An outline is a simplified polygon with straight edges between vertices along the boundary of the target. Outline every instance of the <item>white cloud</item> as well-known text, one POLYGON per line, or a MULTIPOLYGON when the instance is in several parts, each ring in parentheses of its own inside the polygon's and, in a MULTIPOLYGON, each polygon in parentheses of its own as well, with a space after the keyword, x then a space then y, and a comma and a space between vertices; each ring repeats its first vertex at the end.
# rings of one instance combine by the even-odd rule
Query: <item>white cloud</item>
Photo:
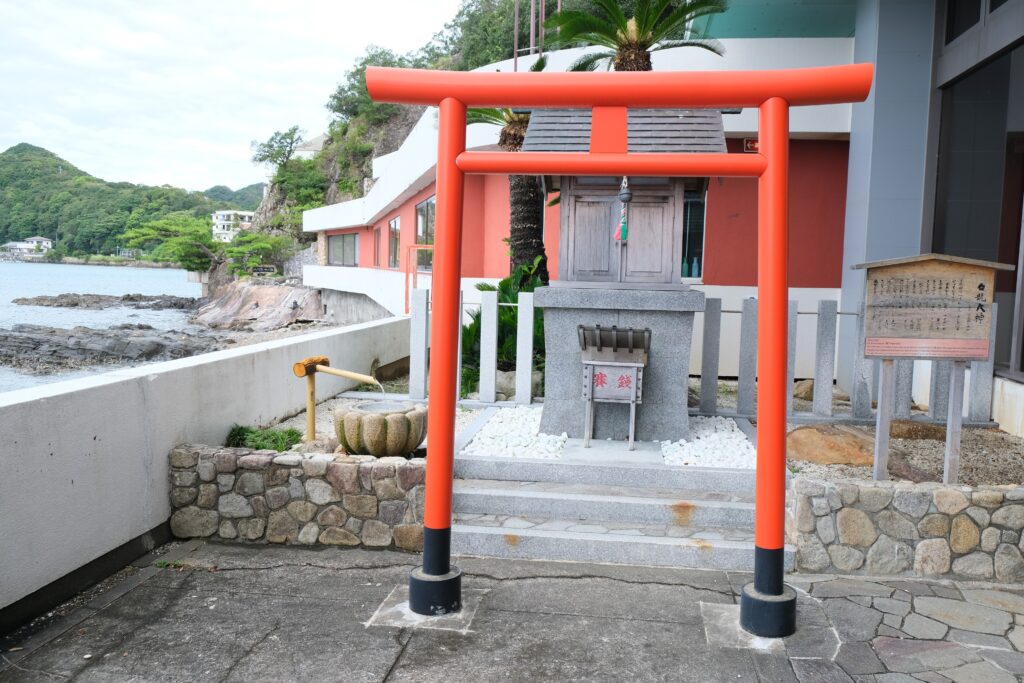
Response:
POLYGON ((0 0, 0 151, 21 141, 47 148, 91 174, 110 180, 204 189, 217 183, 238 187, 263 180, 266 172, 252 165, 250 143, 298 123, 311 137, 325 130, 329 117, 324 105, 349 68, 371 43, 405 53, 423 45, 453 17, 459 0, 393 0, 371 3, 323 0, 283 3, 276 0, 183 0, 158 4, 127 0, 104 0, 100 2, 0 0))

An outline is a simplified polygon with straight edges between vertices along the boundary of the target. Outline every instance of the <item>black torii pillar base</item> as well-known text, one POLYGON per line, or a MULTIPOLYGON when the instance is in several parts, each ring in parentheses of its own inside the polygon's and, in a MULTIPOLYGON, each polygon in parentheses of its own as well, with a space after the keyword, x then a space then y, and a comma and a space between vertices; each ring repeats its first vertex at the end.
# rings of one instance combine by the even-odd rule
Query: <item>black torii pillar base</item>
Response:
POLYGON ((766 549, 755 547, 755 562, 754 581, 743 587, 740 598, 740 624, 743 629, 756 636, 772 638, 786 637, 796 632, 796 591, 783 583, 784 549, 766 549))
POLYGON ((433 529, 424 526, 423 566, 415 569, 410 573, 409 588, 409 608, 416 614, 431 616, 439 616, 460 611, 462 606, 461 589, 462 570, 450 563, 450 529, 433 529))

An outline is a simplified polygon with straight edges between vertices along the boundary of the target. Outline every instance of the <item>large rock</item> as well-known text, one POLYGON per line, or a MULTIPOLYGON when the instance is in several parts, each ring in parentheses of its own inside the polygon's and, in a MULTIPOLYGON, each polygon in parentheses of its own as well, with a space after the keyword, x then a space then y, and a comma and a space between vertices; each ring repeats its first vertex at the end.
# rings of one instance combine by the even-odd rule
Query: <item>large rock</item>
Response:
POLYGON ((882 534, 868 551, 866 558, 866 568, 869 573, 884 575, 898 574, 908 569, 912 564, 913 553, 909 545, 894 540, 882 534))
POLYGON ((818 572, 828 568, 831 562, 830 556, 825 547, 815 534, 808 534, 800 533, 797 540, 797 556, 796 560, 799 571, 818 572))
POLYGON ((285 510, 276 510, 271 512, 268 520, 266 532, 266 540, 271 543, 286 543, 295 540, 299 531, 298 522, 285 510))
POLYGON ((203 509, 194 506, 190 506, 175 511, 170 520, 171 531, 176 538, 189 538, 208 537, 215 533, 218 527, 218 515, 216 511, 203 509))
POLYGON ((1014 530, 1021 530, 1024 526, 1024 505, 1009 505, 996 510, 992 515, 991 520, 993 525, 1003 527, 1014 530))
POLYGON ((933 501, 938 512, 945 514, 954 515, 967 508, 969 504, 967 497, 960 491, 953 489, 938 489, 933 494, 933 501))
POLYGON ((337 491, 326 481, 318 479, 308 479, 305 483, 305 488, 309 501, 318 505, 323 505, 339 501, 341 497, 337 491))
POLYGON ((828 549, 828 553, 836 569, 843 572, 851 572, 860 568, 864 562, 864 553, 857 549, 849 546, 839 545, 831 545, 828 549))
POLYGON ((950 569, 951 555, 949 546, 945 538, 930 538, 919 542, 915 548, 914 569, 917 574, 924 576, 935 576, 947 573, 950 569))
POLYGON ((319 320, 323 317, 319 290, 297 286, 257 283, 247 280, 238 280, 220 288, 215 296, 199 309, 192 321, 212 328, 229 329, 245 329, 253 331, 268 331, 282 328, 299 321, 319 320))
POLYGON ((800 427, 790 432, 786 439, 787 458, 791 460, 810 462, 818 464, 841 464, 867 466, 873 464, 873 441, 860 430, 844 426, 823 424, 800 427))
POLYGON ((978 527, 972 519, 964 514, 959 514, 952 521, 950 533, 950 545, 951 549, 954 553, 961 554, 967 553, 977 547, 980 541, 980 532, 978 527))
POLYGON ((814 392, 814 379, 804 379, 795 382, 793 390, 793 397, 797 399, 808 401, 812 401, 814 392))
POLYGON ((996 579, 1001 582, 1018 583, 1024 580, 1024 558, 1017 547, 1009 544, 1001 544, 994 554, 994 568, 996 579))
POLYGON ((952 564, 952 569, 953 573, 972 579, 990 579, 993 575, 993 558, 989 554, 978 551, 955 559, 952 564))
POLYGON ((218 509, 221 515, 228 518, 242 518, 252 516, 254 513, 252 506, 248 500, 242 496, 236 493, 228 493, 219 497, 218 504, 218 509))
POLYGON ((927 514, 918 524, 917 528, 921 536, 928 538, 933 537, 947 537, 950 529, 950 519, 945 515, 937 513, 927 514))
POLYGON ((838 537, 842 544, 865 547, 870 547, 875 541, 878 534, 869 516, 861 510, 853 508, 843 508, 836 515, 838 537))
POLYGON ((918 540, 918 533, 913 522, 905 516, 893 510, 884 510, 876 514, 875 521, 879 530, 884 534, 896 539, 909 540, 918 540))

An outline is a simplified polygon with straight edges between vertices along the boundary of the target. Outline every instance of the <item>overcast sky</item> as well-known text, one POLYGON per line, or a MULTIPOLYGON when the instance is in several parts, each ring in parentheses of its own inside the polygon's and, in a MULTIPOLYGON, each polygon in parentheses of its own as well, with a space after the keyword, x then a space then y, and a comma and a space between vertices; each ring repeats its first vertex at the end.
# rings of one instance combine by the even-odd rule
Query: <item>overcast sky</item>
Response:
POLYGON ((23 141, 49 149, 83 170, 106 180, 205 189, 218 183, 236 188, 265 179, 266 172, 251 163, 250 143, 298 123, 310 138, 324 131, 330 116, 323 105, 365 47, 375 43, 403 53, 423 45, 454 16, 459 0, 304 0, 289 3, 278 0, 174 0, 160 3, 143 0, 0 0, 0 151, 23 141))

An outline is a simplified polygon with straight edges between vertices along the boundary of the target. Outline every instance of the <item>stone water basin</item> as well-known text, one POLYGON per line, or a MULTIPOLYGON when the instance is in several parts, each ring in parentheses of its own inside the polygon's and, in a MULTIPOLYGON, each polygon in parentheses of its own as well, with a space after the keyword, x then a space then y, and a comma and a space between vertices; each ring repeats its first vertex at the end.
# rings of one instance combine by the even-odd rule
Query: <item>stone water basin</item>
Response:
POLYGON ((335 428, 339 443, 347 453, 369 455, 378 457, 397 456, 408 456, 421 445, 426 435, 427 411, 425 406, 409 402, 389 401, 369 401, 336 409, 334 414, 335 428))

